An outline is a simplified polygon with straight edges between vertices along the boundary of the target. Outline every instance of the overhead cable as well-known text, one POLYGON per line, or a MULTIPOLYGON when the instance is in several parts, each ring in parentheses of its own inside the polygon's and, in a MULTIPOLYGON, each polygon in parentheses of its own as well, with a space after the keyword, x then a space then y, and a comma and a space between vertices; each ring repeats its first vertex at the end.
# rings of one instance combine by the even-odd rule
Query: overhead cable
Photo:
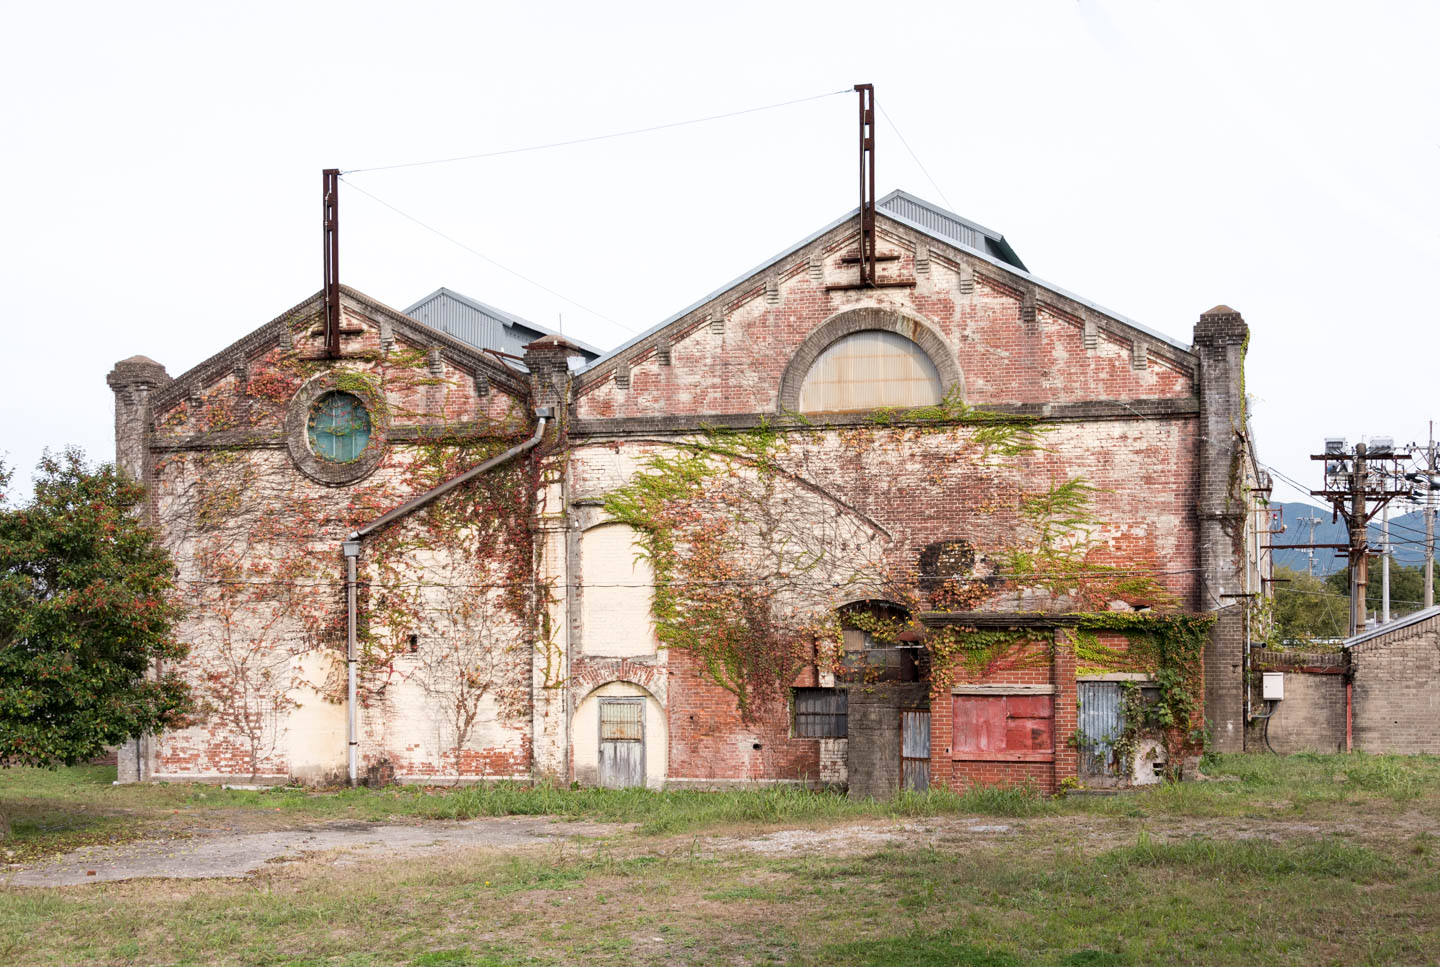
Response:
POLYGON ((532 145, 443 158, 343 170, 342 175, 453 163, 577 145, 648 133, 777 109, 843 94, 852 94, 853 90, 843 89, 780 102, 675 122, 668 122, 635 129, 532 145))
POLYGON ((898 127, 882 106, 877 103, 878 109, 896 135, 898 139, 905 148, 947 207, 953 210, 954 206, 943 191, 900 131, 898 127))
POLYGON ((474 256, 531 285, 563 301, 612 324, 632 334, 638 334, 639 330, 572 299, 545 285, 503 264, 437 228, 402 210, 352 182, 347 180, 349 187, 384 207, 474 256))

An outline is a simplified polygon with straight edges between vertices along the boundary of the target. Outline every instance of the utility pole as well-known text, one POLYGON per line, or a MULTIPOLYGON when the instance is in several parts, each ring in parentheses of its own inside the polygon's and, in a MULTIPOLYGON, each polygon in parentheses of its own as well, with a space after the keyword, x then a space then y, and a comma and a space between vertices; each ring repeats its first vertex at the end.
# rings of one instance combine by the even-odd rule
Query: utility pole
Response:
POLYGON ((1309 544, 1307 548, 1307 575, 1313 577, 1314 555, 1315 557, 1314 539, 1316 526, 1323 520, 1312 513, 1311 515, 1297 518, 1297 523, 1309 525, 1309 544))
POLYGON ((1395 453, 1392 440, 1375 440, 1375 453, 1369 453, 1365 444, 1357 444, 1352 453, 1347 453, 1344 438, 1326 438, 1326 453, 1312 456, 1313 460, 1324 461, 1325 489, 1311 492, 1312 496, 1324 497, 1331 505, 1336 517, 1344 517, 1348 530, 1348 542, 1342 545, 1311 545, 1331 547, 1345 552, 1349 566, 1350 590, 1350 632, 1352 636, 1364 630, 1367 614, 1365 597, 1368 585, 1368 526, 1372 517, 1386 507, 1391 499, 1408 495, 1409 491, 1396 489, 1395 483, 1399 473, 1396 465, 1408 452, 1395 453), (1372 466, 1376 487, 1371 488, 1372 466), (1376 499, 1372 507, 1370 498, 1376 499))
POLYGON ((1363 631, 1366 620, 1366 594, 1368 579, 1366 496, 1366 446, 1362 442, 1355 446, 1350 493, 1351 505, 1349 518, 1350 530, 1350 544, 1348 552, 1350 566, 1351 612, 1351 636, 1356 635, 1363 631))
POLYGON ((341 321, 339 283, 338 184, 340 173, 338 169, 325 169, 322 173, 323 259, 324 323, 325 356, 333 360, 341 355, 341 321))
POLYGON ((1434 558, 1434 491, 1433 480, 1437 469, 1434 433, 1434 420, 1429 422, 1429 440, 1426 451, 1426 472, 1425 519, 1426 541, 1424 583, 1424 608, 1431 608, 1434 603, 1433 564, 1434 558))
POLYGON ((1381 624, 1388 624, 1390 620, 1390 568, 1391 550, 1389 520, 1389 507, 1387 503, 1382 510, 1382 606, 1381 624))
POLYGON ((877 258, 875 224, 875 100, 873 84, 857 84, 853 87, 859 96, 859 109, 860 155, 859 180, 861 234, 859 255, 860 261, 860 283, 862 287, 874 287, 877 281, 876 266, 877 258))

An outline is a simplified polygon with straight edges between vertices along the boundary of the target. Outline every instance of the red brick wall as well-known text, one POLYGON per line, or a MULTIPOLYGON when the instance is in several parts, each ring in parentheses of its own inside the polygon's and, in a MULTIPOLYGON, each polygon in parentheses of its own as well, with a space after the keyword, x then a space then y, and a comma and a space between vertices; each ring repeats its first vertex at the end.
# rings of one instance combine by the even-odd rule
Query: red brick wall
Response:
POLYGON ((1022 282, 976 260, 976 278, 972 293, 959 293, 956 273, 934 258, 929 272, 915 275, 911 249, 894 241, 881 245, 881 253, 902 256, 891 268, 896 278, 915 278, 915 287, 827 291, 825 286, 854 275, 837 260, 856 243, 848 225, 772 271, 778 278, 779 302, 771 303, 760 283, 743 284, 687 317, 666 335, 671 341, 671 365, 663 365, 648 343, 626 356, 630 364, 630 389, 619 388, 613 379, 583 380, 576 414, 582 418, 640 416, 677 413, 728 414, 775 411, 782 374, 796 348, 820 324, 845 309, 871 305, 911 314, 934 327, 951 348, 964 376, 966 401, 979 406, 1012 403, 1061 403, 1093 400, 1185 397, 1194 391, 1187 368, 1150 353, 1144 369, 1132 365, 1132 340, 1120 334, 1122 327, 1098 331, 1095 348, 1085 348, 1083 320, 1044 303, 1044 291, 1033 323, 1022 322, 1022 282), (811 254, 824 262, 824 274, 818 281, 804 268, 811 254), (717 311, 725 316, 723 333, 714 332, 708 320, 717 311))
POLYGON ((695 659, 684 651, 674 650, 669 653, 668 731, 669 735, 669 772, 671 779, 732 780, 802 779, 815 780, 819 777, 819 739, 791 739, 788 703, 779 703, 768 708, 752 724, 742 721, 733 694, 703 677, 695 659))

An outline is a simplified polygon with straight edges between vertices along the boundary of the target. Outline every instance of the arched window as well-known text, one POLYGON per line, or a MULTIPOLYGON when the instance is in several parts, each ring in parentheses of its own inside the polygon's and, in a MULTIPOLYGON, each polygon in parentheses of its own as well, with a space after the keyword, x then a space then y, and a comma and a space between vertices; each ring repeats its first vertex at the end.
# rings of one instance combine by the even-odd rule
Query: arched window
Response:
POLYGON ((932 405, 941 402, 943 395, 942 381, 934 364, 921 347, 898 333, 881 330, 866 330, 846 335, 828 346, 815 359, 802 383, 799 396, 799 411, 804 412, 852 412, 888 407, 902 408, 932 405))

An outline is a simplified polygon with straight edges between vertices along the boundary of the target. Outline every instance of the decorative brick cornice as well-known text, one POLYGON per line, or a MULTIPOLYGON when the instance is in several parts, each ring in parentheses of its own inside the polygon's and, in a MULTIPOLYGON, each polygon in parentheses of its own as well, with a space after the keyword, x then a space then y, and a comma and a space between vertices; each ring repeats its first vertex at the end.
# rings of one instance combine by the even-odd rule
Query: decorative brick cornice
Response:
MULTIPOLYGON (((821 428, 876 427, 870 413, 818 414, 807 416, 804 422, 777 420, 774 412, 742 414, 658 415, 575 419, 569 425, 569 433, 572 440, 593 440, 599 438, 626 438, 659 435, 688 435, 714 428, 741 430, 752 429, 763 424, 775 429, 808 432, 821 428)), ((1199 413, 1199 402, 1193 397, 1103 400, 1048 404, 997 404, 985 406, 986 412, 1040 419, 1049 422, 1139 421, 1173 419, 1194 419, 1199 413)), ((893 415, 887 426, 935 426, 935 421, 907 420, 903 411, 893 415)))

